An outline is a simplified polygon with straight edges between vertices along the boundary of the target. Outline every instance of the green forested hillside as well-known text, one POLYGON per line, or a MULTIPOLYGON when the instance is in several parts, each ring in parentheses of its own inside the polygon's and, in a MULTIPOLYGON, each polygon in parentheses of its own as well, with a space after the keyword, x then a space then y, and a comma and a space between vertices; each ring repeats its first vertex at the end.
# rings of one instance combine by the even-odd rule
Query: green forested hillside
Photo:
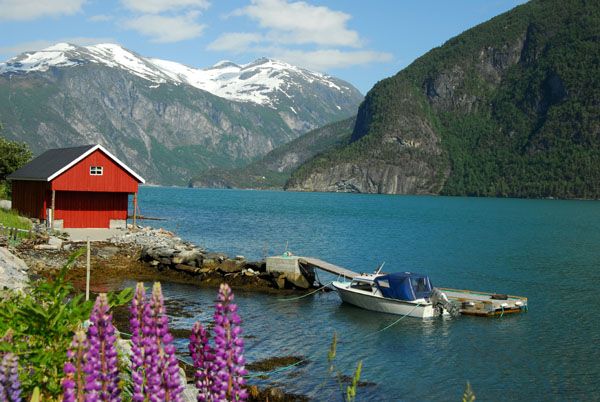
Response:
POLYGON ((411 171, 410 176, 417 183, 412 192, 453 195, 520 197, 600 198, 600 3, 581 0, 533 0, 451 39, 441 47, 432 50, 395 76, 380 82, 369 92, 360 108, 350 145, 341 150, 335 151, 300 168, 287 183, 289 188, 299 188, 310 179, 341 164, 349 164, 372 171, 379 166, 392 166, 411 171))

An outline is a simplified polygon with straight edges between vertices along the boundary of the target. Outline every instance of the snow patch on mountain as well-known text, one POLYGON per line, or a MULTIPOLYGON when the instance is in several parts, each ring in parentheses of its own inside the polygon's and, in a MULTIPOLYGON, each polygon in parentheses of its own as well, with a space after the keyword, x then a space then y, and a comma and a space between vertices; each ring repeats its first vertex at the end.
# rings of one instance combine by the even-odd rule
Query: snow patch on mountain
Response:
POLYGON ((300 81, 309 85, 317 83, 342 92, 353 90, 343 82, 321 73, 309 71, 277 60, 262 58, 246 65, 239 65, 229 61, 223 61, 204 69, 197 69, 176 62, 152 58, 145 58, 116 44, 101 44, 84 47, 80 47, 65 43, 60 43, 40 51, 27 52, 0 64, 0 74, 45 71, 51 68, 73 67, 89 63, 98 63, 113 68, 120 68, 152 82, 151 89, 165 82, 184 83, 230 100, 252 102, 262 105, 274 106, 283 97, 292 98, 288 92, 297 88, 300 81))

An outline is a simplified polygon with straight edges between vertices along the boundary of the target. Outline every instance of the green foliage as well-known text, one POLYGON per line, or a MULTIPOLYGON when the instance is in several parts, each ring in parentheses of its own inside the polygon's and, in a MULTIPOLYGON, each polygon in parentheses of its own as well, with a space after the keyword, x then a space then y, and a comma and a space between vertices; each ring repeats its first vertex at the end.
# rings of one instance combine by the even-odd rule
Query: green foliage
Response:
POLYGON ((462 402, 471 402, 475 401, 476 398, 473 392, 469 381, 467 381, 466 388, 462 398, 462 402))
POLYGON ((436 173, 429 177, 432 191, 446 195, 538 198, 542 197, 600 199, 600 193, 600 60, 600 9, 597 4, 578 0, 533 0, 469 30, 427 53, 395 76, 377 83, 367 95, 359 110, 355 127, 350 143, 315 158, 294 172, 288 185, 301 182, 313 174, 343 163, 355 163, 363 166, 392 165, 407 169, 415 160, 436 173), (440 139, 441 153, 402 148, 388 138, 424 139, 429 129, 440 139))
POLYGON ((441 134, 451 160, 452 172, 445 184, 442 194, 508 197, 600 198, 600 132, 597 105, 600 100, 600 49, 597 38, 600 34, 600 13, 598 9, 577 1, 553 2, 533 2, 528 6, 535 11, 535 19, 529 14, 513 14, 514 19, 529 18, 522 60, 507 72, 498 88, 489 95, 490 106, 465 116, 459 120, 452 113, 440 114, 445 127, 441 134))
MULTIPOLYGON (((0 351, 18 354, 21 369, 20 376, 22 389, 26 395, 31 394, 38 385, 45 399, 57 399, 62 393, 60 382, 64 376, 63 367, 66 360, 66 351, 76 330, 90 315, 94 301, 85 301, 82 294, 73 297, 74 287, 64 279, 68 269, 75 259, 87 251, 83 249, 71 255, 67 263, 61 270, 56 278, 50 282, 43 281, 34 284, 26 294, 10 294, 0 302, 0 338, 8 333, 12 333, 12 342, 0 342, 0 351)), ((109 296, 109 304, 113 306, 126 304, 132 298, 132 289, 126 289, 119 294, 109 296)))
POLYGON ((350 402, 355 401, 356 395, 356 390, 358 383, 360 379, 360 375, 362 366, 362 359, 358 364, 353 378, 351 386, 348 386, 346 396, 347 394, 347 401, 350 402))
MULTIPOLYGON (((337 351, 337 332, 334 332, 332 343, 328 352, 328 375, 334 373, 343 399, 344 401, 351 402, 356 400, 356 389, 359 385, 360 375, 362 367, 362 361, 359 361, 350 385, 346 387, 346 392, 344 392, 342 374, 335 365, 334 361, 337 351)), ((327 381, 327 376, 323 382, 322 387, 324 387, 327 381)))
MULTIPOLYGON (((28 145, 24 142, 20 143, 16 141, 9 141, 0 135, 0 199, 6 198, 10 198, 12 186, 6 179, 7 176, 15 171, 32 159, 33 155, 29 149, 28 145)), ((2 129, 2 125, 0 123, 0 133, 2 129)))
MULTIPOLYGON (((20 216, 17 211, 13 210, 8 211, 0 208, 0 223, 6 227, 28 230, 30 230, 32 225, 31 221, 28 219, 20 216)), ((17 232, 17 238, 15 242, 12 238, 7 240, 12 247, 16 247, 21 241, 21 239, 29 237, 29 233, 21 232, 17 232)))
POLYGON ((7 211, 3 209, 0 209, 0 224, 10 227, 28 230, 31 228, 31 220, 21 217, 17 212, 13 210, 7 211))

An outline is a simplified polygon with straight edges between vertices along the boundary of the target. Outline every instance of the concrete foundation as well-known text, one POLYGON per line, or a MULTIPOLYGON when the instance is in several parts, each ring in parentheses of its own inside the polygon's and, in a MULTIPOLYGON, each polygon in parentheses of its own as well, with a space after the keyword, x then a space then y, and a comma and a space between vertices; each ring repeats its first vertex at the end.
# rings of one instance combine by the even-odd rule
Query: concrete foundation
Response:
POLYGON ((280 278, 284 278, 294 286, 305 289, 310 287, 314 281, 314 269, 310 268, 309 269, 301 268, 298 261, 300 257, 294 256, 277 256, 273 257, 267 257, 266 270, 269 273, 280 273, 280 278))
POLYGON ((276 256, 274 257, 267 257, 266 271, 270 273, 273 272, 284 273, 297 274, 301 274, 301 273, 298 261, 299 257, 294 256, 288 257, 276 256))
POLYGON ((121 220, 114 219, 110 220, 109 228, 112 229, 125 229, 126 227, 126 220, 121 220))

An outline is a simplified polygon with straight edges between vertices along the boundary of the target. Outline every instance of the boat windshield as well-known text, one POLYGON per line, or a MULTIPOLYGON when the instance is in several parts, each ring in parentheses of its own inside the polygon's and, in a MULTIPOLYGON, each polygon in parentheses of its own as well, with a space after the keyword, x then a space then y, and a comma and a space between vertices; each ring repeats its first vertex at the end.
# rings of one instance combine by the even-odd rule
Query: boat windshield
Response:
POLYGON ((427 276, 408 272, 402 273, 395 273, 383 275, 376 278, 375 281, 382 293, 384 297, 410 301, 423 298, 429 298, 432 290, 431 282, 427 276))
POLYGON ((372 282, 368 282, 362 281, 353 280, 350 285, 351 288, 370 292, 372 289, 372 282))
POLYGON ((416 278, 412 277, 414 278, 410 278, 413 290, 416 298, 428 298, 431 293, 431 285, 428 277, 422 277, 416 278))

